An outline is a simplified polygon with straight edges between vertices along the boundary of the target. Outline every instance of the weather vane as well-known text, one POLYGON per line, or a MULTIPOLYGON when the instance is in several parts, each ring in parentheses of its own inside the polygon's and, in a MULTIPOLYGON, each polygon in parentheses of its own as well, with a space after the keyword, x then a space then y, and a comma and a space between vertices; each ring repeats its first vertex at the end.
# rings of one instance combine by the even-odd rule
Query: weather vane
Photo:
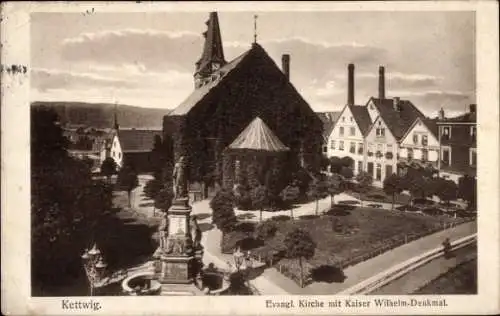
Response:
POLYGON ((254 15, 254 43, 258 42, 257 41, 257 20, 258 16, 256 15, 254 15))

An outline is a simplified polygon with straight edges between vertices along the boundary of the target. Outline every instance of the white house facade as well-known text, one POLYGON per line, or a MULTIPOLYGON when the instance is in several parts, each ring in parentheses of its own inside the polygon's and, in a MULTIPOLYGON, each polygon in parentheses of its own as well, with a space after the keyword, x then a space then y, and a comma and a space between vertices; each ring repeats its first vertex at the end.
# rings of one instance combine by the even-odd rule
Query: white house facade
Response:
POLYGON ((381 116, 378 116, 369 131, 366 137, 366 172, 373 177, 373 184, 376 186, 382 186, 384 179, 392 174, 397 172, 397 153, 400 148, 396 139, 381 116))
POLYGON ((364 139, 363 132, 358 123, 352 109, 356 106, 346 105, 337 120, 328 138, 328 143, 327 156, 330 157, 336 156, 341 158, 347 156, 353 159, 354 165, 352 166, 354 174, 356 174, 364 168, 364 139))
POLYGON ((437 126, 435 120, 417 118, 414 124, 410 128, 406 134, 402 139, 399 152, 399 161, 410 163, 413 161, 419 161, 422 165, 431 166, 436 169, 438 168, 439 150, 440 148, 437 133, 437 126))

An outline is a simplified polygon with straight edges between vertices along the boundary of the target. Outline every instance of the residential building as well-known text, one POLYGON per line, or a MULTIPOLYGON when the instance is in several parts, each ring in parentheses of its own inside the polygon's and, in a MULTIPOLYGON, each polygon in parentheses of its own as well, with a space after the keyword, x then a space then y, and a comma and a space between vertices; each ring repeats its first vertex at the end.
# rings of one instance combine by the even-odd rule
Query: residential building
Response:
POLYGON ((341 112, 339 111, 336 111, 332 112, 317 112, 317 114, 323 123, 323 140, 322 151, 323 155, 327 156, 328 158, 328 145, 329 137, 333 129, 335 122, 339 116, 341 112))
POLYGON ((407 173, 409 168, 428 171, 432 174, 437 173, 438 169, 439 152, 440 148, 439 144, 437 120, 435 119, 422 118, 418 117, 403 137, 400 143, 398 166, 398 173, 403 174, 407 173))
POLYGON ((371 97, 365 105, 354 105, 354 65, 350 64, 348 68, 348 101, 335 124, 329 139, 328 157, 337 156, 341 158, 345 156, 351 157, 354 161, 353 171, 356 175, 361 170, 368 172, 373 177, 375 186, 382 186, 385 177, 393 173, 397 173, 398 154, 400 149, 400 143, 405 135, 417 118, 426 118, 410 101, 395 97, 389 100, 385 95, 385 67, 379 67, 379 94, 378 98, 371 97))
POLYGON ((348 101, 340 113, 329 136, 329 142, 327 150, 327 157, 335 156, 340 157, 349 157, 353 159, 353 164, 352 169, 355 174, 364 169, 365 151, 364 136, 371 124, 370 118, 365 106, 354 105, 354 64, 348 64, 348 101))
POLYGON ((477 157, 476 150, 477 135, 476 122, 476 104, 471 104, 469 108, 469 112, 462 115, 450 118, 444 118, 444 110, 441 110, 439 119, 437 122, 440 147, 438 165, 439 172, 440 176, 446 177, 458 183, 458 179, 463 175, 476 176, 477 157))

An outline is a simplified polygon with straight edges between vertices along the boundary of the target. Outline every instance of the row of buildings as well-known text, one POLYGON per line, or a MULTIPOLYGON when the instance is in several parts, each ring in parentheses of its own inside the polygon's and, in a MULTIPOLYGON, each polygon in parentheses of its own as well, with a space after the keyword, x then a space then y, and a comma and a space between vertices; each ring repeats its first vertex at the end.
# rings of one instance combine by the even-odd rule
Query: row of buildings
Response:
POLYGON ((389 98, 385 96, 385 67, 379 67, 379 86, 378 97, 372 97, 364 104, 356 105, 354 98, 354 64, 349 64, 348 69, 348 92, 347 103, 340 113, 336 114, 334 120, 326 123, 323 152, 326 156, 349 157, 353 160, 352 169, 356 175, 363 170, 373 177, 375 185, 381 186, 385 178, 393 173, 404 174, 410 169, 427 171, 456 181, 464 175, 476 176, 476 104, 471 104, 468 113, 454 117, 446 117, 443 108, 439 112, 439 116, 435 118, 426 117, 411 101, 401 99, 397 97, 389 98))

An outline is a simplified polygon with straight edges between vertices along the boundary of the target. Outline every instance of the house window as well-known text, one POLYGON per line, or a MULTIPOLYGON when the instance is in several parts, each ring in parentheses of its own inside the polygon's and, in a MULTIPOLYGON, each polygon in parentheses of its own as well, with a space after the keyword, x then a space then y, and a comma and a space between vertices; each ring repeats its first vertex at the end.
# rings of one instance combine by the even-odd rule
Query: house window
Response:
POLYGON ((426 149, 422 149, 422 161, 428 161, 428 150, 426 149))
POLYGON ((414 133, 413 136, 413 142, 414 144, 418 144, 418 135, 414 133))
POLYGON ((359 155, 363 155, 363 143, 358 143, 358 153, 359 155))
POLYGON ((350 127, 350 136, 355 136, 355 127, 350 127))
POLYGON ((393 145, 391 144, 387 144, 387 152, 388 152, 392 153, 393 151, 393 145))
POLYGON ((448 148, 442 148, 442 164, 446 166, 446 165, 450 165, 450 158, 451 160, 450 149, 448 148))
POLYGON ((118 159, 121 159, 121 153, 119 151, 118 155, 118 159))
POLYGON ((476 166, 477 162, 476 150, 475 148, 471 148, 470 151, 470 165, 472 166, 476 166))
POLYGON ((343 136, 344 134, 344 127, 339 127, 339 132, 340 136, 343 136))
POLYGON ((381 180, 381 164, 376 164, 376 180, 379 181, 381 180))
POLYGON ((328 150, 327 146, 323 146, 323 153, 327 153, 327 148, 328 150))
POLYGON ((354 154, 355 152, 356 143, 354 142, 350 142, 350 148, 349 152, 354 154))
POLYGON ((345 122, 345 117, 342 117, 342 122, 345 122))
POLYGON ((331 140, 330 145, 331 145, 331 149, 335 149, 335 140, 331 140))
POLYGON ((385 170, 385 174, 386 172, 385 176, 387 177, 391 175, 392 175, 393 171, 392 165, 386 165, 385 170))
POLYGON ((358 161, 358 173, 363 171, 362 168, 363 161, 362 163, 362 161, 358 161))
POLYGON ((383 148, 383 145, 381 144, 377 144, 377 150, 378 152, 382 152, 383 148))
POLYGON ((367 167, 367 173, 371 176, 373 176, 373 162, 368 162, 367 167))
POLYGON ((474 126, 473 125, 470 129, 470 133, 472 141, 475 141, 476 139, 476 127, 474 126))
POLYGON ((353 121, 353 117, 351 115, 350 120, 352 123, 353 121))
POLYGON ((344 141, 339 141, 339 150, 343 151, 344 149, 344 141))
POLYGON ((407 156, 408 160, 412 160, 413 158, 413 150, 412 148, 408 148, 407 151, 407 156))
POLYGON ((421 142, 423 146, 427 146, 428 144, 428 136, 426 135, 422 135, 422 139, 421 142))
POLYGON ((446 140, 450 139, 451 137, 451 127, 449 126, 445 126, 442 128, 442 132, 441 137, 446 140))

